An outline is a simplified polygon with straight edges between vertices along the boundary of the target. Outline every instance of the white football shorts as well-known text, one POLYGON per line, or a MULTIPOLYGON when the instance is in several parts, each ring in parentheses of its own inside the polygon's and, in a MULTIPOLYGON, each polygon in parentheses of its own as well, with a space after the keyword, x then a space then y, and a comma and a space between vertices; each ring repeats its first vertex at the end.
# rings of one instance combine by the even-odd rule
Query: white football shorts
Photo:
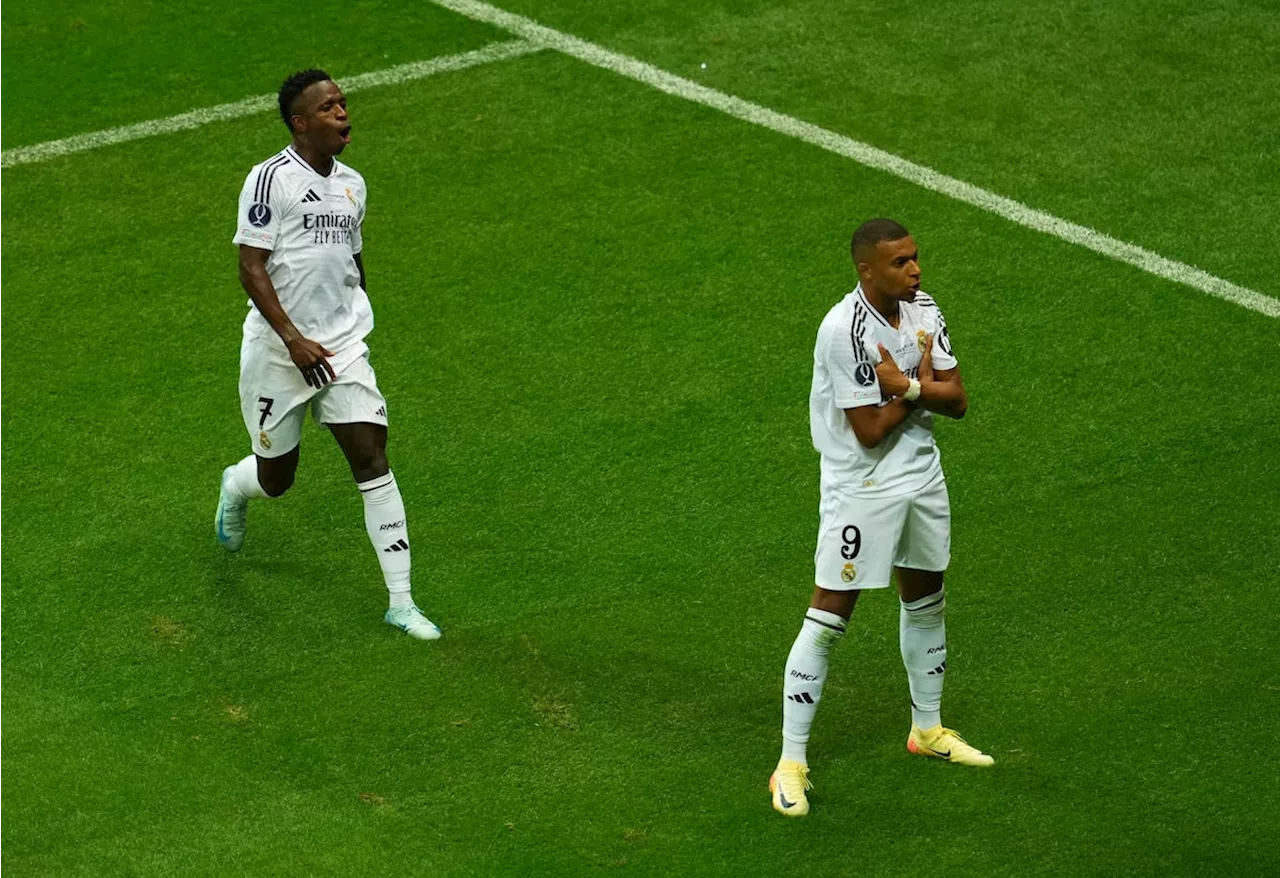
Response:
POLYGON ((318 424, 361 423, 387 424, 386 401, 378 388, 374 371, 370 364, 368 347, 362 343, 344 349, 328 359, 337 376, 322 388, 310 387, 287 354, 257 338, 249 338, 242 343, 239 389, 242 413, 254 454, 266 458, 280 457, 298 446, 308 407, 318 424))
POLYGON ((950 508, 945 479, 939 478, 927 487, 915 493, 880 498, 859 497, 833 491, 823 495, 820 507, 820 522, 815 561, 815 584, 825 589, 839 591, 889 587, 893 567, 945 572, 950 562, 950 508))

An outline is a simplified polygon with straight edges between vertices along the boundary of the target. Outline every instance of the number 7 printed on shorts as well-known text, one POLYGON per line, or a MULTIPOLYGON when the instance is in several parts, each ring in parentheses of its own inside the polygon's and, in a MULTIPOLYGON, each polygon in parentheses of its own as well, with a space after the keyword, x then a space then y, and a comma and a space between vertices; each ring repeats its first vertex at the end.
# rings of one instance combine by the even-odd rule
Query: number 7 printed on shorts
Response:
POLYGON ((258 401, 262 404, 259 425, 260 429, 264 428, 266 419, 272 412, 272 407, 274 402, 274 398, 260 397, 258 401))

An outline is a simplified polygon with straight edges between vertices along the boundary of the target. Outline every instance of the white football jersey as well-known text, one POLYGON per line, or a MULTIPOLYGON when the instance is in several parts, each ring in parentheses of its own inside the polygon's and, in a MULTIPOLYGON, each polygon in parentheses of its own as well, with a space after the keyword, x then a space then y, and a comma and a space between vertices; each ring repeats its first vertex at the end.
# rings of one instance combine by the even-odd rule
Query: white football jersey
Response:
MULTIPOLYGON (((362 251, 361 227, 365 216, 366 186, 360 174, 335 159, 330 175, 322 177, 290 146, 250 171, 239 199, 238 230, 232 242, 271 251, 266 266, 283 309, 303 335, 337 353, 362 342, 373 327, 373 314, 367 295, 361 287, 354 256, 362 251)), ((244 326, 244 338, 263 338, 283 351, 285 346, 252 302, 244 326)))
POLYGON ((934 370, 946 370, 956 367, 943 315, 932 298, 920 291, 913 303, 900 302, 900 324, 897 330, 868 302, 859 286, 828 312, 818 332, 810 399, 811 436, 816 449, 821 453, 822 489, 869 496, 890 496, 922 489, 941 476, 940 457, 932 433, 933 414, 920 407, 875 447, 868 449, 859 444, 844 410, 864 406, 885 404, 874 368, 880 359, 876 343, 883 344, 905 375, 917 378, 926 336, 934 335, 932 357, 934 370))

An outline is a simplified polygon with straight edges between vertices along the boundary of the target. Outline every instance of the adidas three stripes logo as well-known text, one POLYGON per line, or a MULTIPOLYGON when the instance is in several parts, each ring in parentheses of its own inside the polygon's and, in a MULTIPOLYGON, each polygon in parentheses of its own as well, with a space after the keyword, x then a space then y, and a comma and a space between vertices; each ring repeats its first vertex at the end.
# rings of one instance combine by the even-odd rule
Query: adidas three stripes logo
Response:
POLYGON ((409 549, 409 545, 405 539, 399 539, 394 544, 383 550, 384 553, 406 551, 409 549))
POLYGON ((319 202, 322 200, 313 190, 309 189, 308 190, 302 199, 302 203, 310 203, 319 202))
POLYGON ((807 704, 816 704, 815 700, 806 692, 800 692, 787 696, 788 700, 798 703, 807 704))

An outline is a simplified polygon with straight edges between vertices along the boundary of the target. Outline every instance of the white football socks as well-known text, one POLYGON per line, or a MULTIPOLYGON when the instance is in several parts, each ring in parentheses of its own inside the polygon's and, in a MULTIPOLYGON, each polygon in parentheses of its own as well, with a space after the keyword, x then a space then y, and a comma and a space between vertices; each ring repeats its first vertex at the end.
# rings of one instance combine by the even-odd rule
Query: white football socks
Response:
POLYGON ((945 603, 944 589, 913 602, 902 602, 900 612, 900 646, 903 662, 907 672, 912 704, 912 718, 916 728, 927 729, 940 725, 940 704, 943 688, 947 654, 944 619, 945 603))
POLYGON ((270 496, 261 488, 257 473, 257 458, 251 454, 240 461, 235 465, 231 475, 227 482, 227 492, 233 501, 244 503, 251 499, 266 498, 270 496))
POLYGON ((376 551, 390 597, 390 608, 395 609, 412 606, 410 575, 411 563, 405 510, 402 498, 392 472, 357 485, 364 502, 366 530, 376 551))
POLYGON ((788 657, 784 680, 783 723, 783 758, 807 764, 806 750, 810 731, 821 695, 828 667, 828 653, 845 633, 846 620, 838 615, 821 610, 810 608, 788 657))

